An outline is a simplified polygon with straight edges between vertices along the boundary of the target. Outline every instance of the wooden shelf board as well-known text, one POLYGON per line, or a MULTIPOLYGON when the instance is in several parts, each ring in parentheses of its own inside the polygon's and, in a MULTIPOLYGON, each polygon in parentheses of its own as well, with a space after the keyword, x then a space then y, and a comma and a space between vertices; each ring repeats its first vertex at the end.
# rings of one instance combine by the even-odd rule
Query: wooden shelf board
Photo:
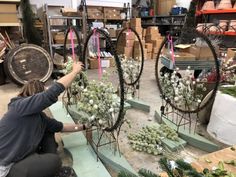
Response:
POLYGON ((208 14, 217 14, 232 13, 236 13, 236 9, 225 9, 219 10, 215 9, 217 10, 203 10, 197 11, 196 15, 197 13, 197 15, 208 14))
POLYGON ((0 4, 2 2, 18 2, 19 4, 20 0, 0 0, 0 4))
POLYGON ((224 32, 223 33, 221 32, 209 32, 208 34, 216 35, 220 35, 231 36, 236 36, 236 32, 232 31, 228 31, 224 32))
POLYGON ((0 23, 0 27, 3 26, 20 26, 20 23, 0 23))

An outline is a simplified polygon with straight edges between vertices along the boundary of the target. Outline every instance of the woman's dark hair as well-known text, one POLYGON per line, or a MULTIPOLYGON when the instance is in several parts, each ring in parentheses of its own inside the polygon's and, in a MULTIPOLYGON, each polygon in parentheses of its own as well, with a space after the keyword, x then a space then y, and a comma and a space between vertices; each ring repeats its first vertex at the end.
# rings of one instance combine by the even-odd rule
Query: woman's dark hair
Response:
POLYGON ((43 92, 45 90, 44 85, 44 83, 38 80, 30 80, 32 81, 28 81, 22 88, 18 95, 19 96, 24 97, 31 96, 38 93, 43 92))

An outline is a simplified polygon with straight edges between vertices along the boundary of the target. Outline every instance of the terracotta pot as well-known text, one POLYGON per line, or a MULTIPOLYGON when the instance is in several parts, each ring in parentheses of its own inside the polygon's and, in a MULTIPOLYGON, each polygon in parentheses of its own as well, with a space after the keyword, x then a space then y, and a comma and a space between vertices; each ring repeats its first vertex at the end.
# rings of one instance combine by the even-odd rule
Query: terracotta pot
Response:
POLYGON ((203 6, 202 9, 203 10, 211 10, 215 9, 215 6, 214 1, 206 1, 203 6))
POLYGON ((221 20, 220 19, 219 24, 220 29, 226 31, 226 30, 228 26, 228 22, 230 21, 226 20, 221 20))
POLYGON ((204 28, 205 28, 204 23, 198 23, 197 26, 196 30, 200 32, 203 32, 204 28))
POLYGON ((231 20, 229 26, 229 31, 235 31, 236 29, 236 20, 231 20))
POLYGON ((231 0, 221 0, 221 1, 218 7, 216 8, 219 9, 232 9, 232 5, 231 0))
POLYGON ((209 29, 211 32, 215 32, 219 31, 219 28, 216 26, 210 26, 209 29))

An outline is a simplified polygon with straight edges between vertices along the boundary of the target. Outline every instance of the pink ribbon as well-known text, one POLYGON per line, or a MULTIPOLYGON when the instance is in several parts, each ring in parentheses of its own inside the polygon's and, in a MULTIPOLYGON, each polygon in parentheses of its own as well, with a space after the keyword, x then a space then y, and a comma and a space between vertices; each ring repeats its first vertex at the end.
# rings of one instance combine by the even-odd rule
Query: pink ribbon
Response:
POLYGON ((98 73, 100 80, 102 76, 101 58, 100 53, 101 53, 100 48, 100 35, 98 32, 96 36, 96 30, 95 28, 93 32, 96 37, 97 41, 97 50, 98 64, 98 73))
POLYGON ((73 37, 72 27, 71 29, 70 27, 70 37, 72 49, 72 58, 75 63, 76 61, 75 52, 74 48, 75 48, 73 37))
POLYGON ((171 46, 171 52, 172 60, 173 64, 175 64, 175 60, 174 51, 173 40, 172 36, 168 35, 168 40, 171 46))

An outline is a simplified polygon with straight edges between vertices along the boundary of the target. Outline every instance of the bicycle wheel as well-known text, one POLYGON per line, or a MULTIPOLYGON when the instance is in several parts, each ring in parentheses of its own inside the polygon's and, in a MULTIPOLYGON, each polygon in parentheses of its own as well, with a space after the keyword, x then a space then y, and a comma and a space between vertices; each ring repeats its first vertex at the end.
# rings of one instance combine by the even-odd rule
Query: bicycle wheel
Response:
MULTIPOLYGON (((175 62, 171 61, 172 53, 169 49, 170 47, 170 43, 167 36, 161 45, 158 54, 156 61, 155 68, 155 74, 158 88, 163 99, 175 109, 183 113, 196 113, 205 108, 211 100, 215 97, 219 83, 220 79, 219 67, 219 63, 216 52, 214 47, 206 36, 194 29, 185 28, 182 31, 180 36, 176 38, 173 42, 173 48, 175 56, 175 62), (204 104, 200 104, 204 97, 205 92, 210 92, 206 90, 201 92, 201 94, 199 90, 195 90, 199 84, 204 84, 201 80, 193 80, 193 73, 191 73, 191 70, 196 70, 199 69, 208 69, 215 73, 212 83, 213 85, 213 90, 208 100, 204 104), (188 55, 189 58, 180 58, 188 54, 184 53, 180 53, 178 46, 179 44, 184 45, 198 45, 204 45, 205 51, 207 50, 210 54, 207 58, 205 53, 198 52, 198 55, 188 55), (160 68, 164 66, 173 71, 169 74, 162 75, 160 72, 160 68), (187 81, 182 78, 178 78, 177 73, 181 73, 182 77, 187 76, 189 80, 187 81), (186 101, 179 104, 178 100, 186 101), (188 104, 189 98, 192 105, 188 104), (179 90, 183 88, 187 89, 183 91, 179 90), (191 94, 187 94, 189 90, 191 94), (198 102, 198 104, 194 104, 194 102, 198 102), (187 85, 187 87, 183 86, 187 85)), ((190 53, 194 53, 194 50, 198 50, 200 47, 193 47, 193 51, 190 53)), ((200 86, 203 88, 206 88, 202 85, 200 86)))
POLYGON ((134 78, 132 77, 125 77, 124 80, 125 84, 131 86, 133 86, 138 83, 141 77, 143 71, 144 63, 144 51, 143 47, 142 42, 139 35, 138 35, 137 31, 132 28, 126 28, 122 29, 118 35, 117 40, 116 47, 116 51, 119 44, 122 34, 127 31, 128 32, 133 32, 138 39, 139 44, 141 52, 141 58, 137 60, 133 57, 132 59, 136 61, 138 61, 139 64, 137 64, 141 67, 139 67, 137 73, 135 73, 135 77, 134 78))
POLYGON ((84 62, 82 60, 82 49, 80 37, 78 31, 74 26, 71 26, 67 28, 65 35, 63 50, 64 59, 64 63, 68 60, 68 56, 72 56, 72 52, 74 51, 76 59, 77 60, 84 62), (72 48, 71 41, 71 37, 73 38, 74 46, 73 50, 72 48), (72 37, 71 35, 70 31, 71 33, 72 31, 72 37))
MULTIPOLYGON (((85 63, 85 68, 88 68, 89 60, 89 56, 87 56, 87 53, 91 54, 91 52, 92 48, 96 46, 97 49, 100 50, 100 47, 96 41, 101 39, 105 39, 106 45, 106 47, 109 51, 112 56, 114 56, 114 67, 107 68, 108 72, 112 73, 112 77, 109 77, 108 82, 111 82, 114 88, 117 88, 117 92, 119 96, 118 98, 119 100, 119 109, 112 119, 112 120, 109 124, 104 130, 108 132, 111 132, 117 129, 121 123, 124 117, 124 86, 123 73, 120 60, 115 50, 111 40, 108 34, 103 30, 99 29, 95 29, 89 33, 86 40, 83 53, 83 60, 85 63)), ((89 80, 93 79, 98 81, 99 83, 100 79, 95 72, 100 69, 94 69, 92 70, 87 70, 87 72, 89 80)), ((100 51, 95 52, 100 56, 99 52, 101 53, 100 51)), ((105 105, 106 100, 103 100, 105 105)), ((101 55, 102 58, 102 53, 101 55)))

